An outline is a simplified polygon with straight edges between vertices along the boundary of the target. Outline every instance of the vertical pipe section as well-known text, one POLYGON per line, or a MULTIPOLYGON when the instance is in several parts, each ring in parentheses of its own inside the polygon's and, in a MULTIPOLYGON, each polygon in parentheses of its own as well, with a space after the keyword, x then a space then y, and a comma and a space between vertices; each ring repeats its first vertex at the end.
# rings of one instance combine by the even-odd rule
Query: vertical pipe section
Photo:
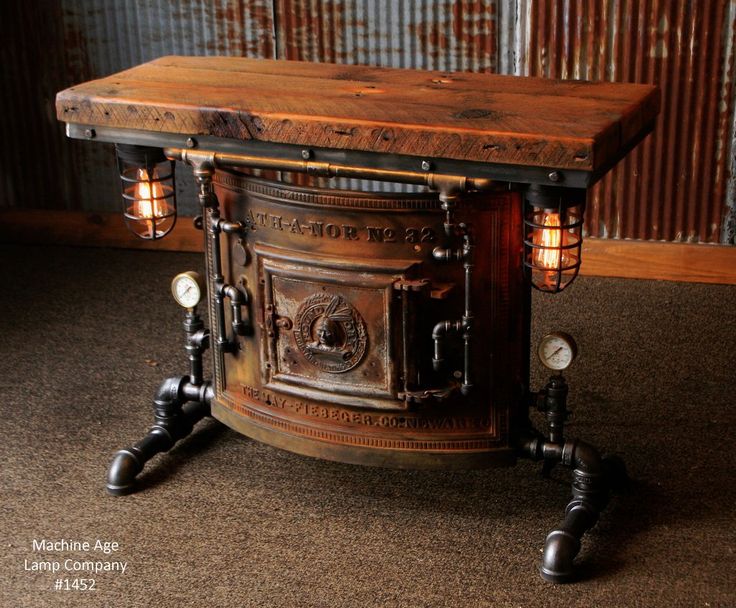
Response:
POLYGON ((474 252, 475 246, 468 227, 464 224, 460 227, 464 231, 462 252, 465 277, 465 310, 462 318, 462 322, 464 346, 464 373, 461 391, 464 395, 468 395, 471 391, 473 387, 471 366, 472 356, 473 315, 472 308, 472 274, 474 266, 474 252))

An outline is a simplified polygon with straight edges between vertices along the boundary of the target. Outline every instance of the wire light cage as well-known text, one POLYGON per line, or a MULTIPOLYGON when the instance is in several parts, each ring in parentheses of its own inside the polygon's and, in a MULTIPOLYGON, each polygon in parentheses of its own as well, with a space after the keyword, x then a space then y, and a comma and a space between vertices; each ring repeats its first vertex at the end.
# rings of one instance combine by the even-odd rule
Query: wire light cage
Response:
POLYGON ((118 144, 116 148, 119 176, 121 181, 123 213, 126 224, 129 230, 138 237, 147 240, 157 240, 167 235, 174 227, 177 215, 176 204, 175 171, 174 162, 166 158, 162 149, 142 146, 118 144))
POLYGON ((540 291, 555 293, 561 291, 571 283, 578 274, 581 262, 582 230, 584 220, 585 190, 549 187, 531 185, 525 193, 524 224, 524 264, 533 286, 540 291))

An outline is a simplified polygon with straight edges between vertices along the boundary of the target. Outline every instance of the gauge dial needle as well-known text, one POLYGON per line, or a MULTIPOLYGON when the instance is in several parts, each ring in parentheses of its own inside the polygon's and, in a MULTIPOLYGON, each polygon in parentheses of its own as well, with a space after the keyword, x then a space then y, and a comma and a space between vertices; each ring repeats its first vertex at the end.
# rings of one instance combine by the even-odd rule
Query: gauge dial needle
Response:
POLYGON ((559 352, 563 350, 563 347, 558 347, 554 352, 549 355, 550 357, 551 358, 557 355, 559 352))

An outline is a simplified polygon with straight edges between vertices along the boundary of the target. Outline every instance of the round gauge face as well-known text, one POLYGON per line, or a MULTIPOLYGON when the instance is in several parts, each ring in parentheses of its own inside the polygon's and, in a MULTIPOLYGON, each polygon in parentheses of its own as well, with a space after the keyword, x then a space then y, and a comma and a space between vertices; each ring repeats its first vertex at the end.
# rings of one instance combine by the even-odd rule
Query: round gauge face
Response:
POLYGON ((540 360, 548 369, 555 371, 562 371, 568 368, 574 360, 577 354, 577 347, 573 338, 568 334, 561 332, 555 332, 544 336, 540 342, 537 352, 540 360))
POLYGON ((175 276, 172 282, 172 293, 174 298, 178 304, 185 308, 193 308, 201 301, 203 289, 202 288, 203 283, 199 274, 192 271, 188 271, 175 276))

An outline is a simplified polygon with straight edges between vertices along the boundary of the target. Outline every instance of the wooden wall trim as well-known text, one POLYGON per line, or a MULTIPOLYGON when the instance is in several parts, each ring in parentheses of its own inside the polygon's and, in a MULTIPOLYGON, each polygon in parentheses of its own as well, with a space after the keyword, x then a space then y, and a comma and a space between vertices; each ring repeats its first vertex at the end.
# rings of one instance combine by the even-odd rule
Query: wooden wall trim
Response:
POLYGON ((626 240, 600 239, 585 239, 583 244, 581 274, 588 276, 613 277, 723 284, 736 284, 736 246, 705 244, 695 244, 626 240))
MULTIPOLYGON (((614 277, 722 284, 736 284, 736 246, 600 239, 584 240, 581 274, 587 276, 614 277)), ((155 242, 138 239, 128 232, 119 213, 96 213, 63 211, 0 209, 0 243, 29 243, 196 252, 202 251, 203 234, 193 227, 191 218, 180 218, 171 234, 162 240, 155 242)))
POLYGON ((128 231, 121 214, 112 212, 94 213, 79 211, 2 209, 0 213, 0 242, 66 245, 195 252, 203 250, 203 233, 194 229, 191 218, 179 217, 171 233, 159 241, 147 241, 136 237, 128 231))

